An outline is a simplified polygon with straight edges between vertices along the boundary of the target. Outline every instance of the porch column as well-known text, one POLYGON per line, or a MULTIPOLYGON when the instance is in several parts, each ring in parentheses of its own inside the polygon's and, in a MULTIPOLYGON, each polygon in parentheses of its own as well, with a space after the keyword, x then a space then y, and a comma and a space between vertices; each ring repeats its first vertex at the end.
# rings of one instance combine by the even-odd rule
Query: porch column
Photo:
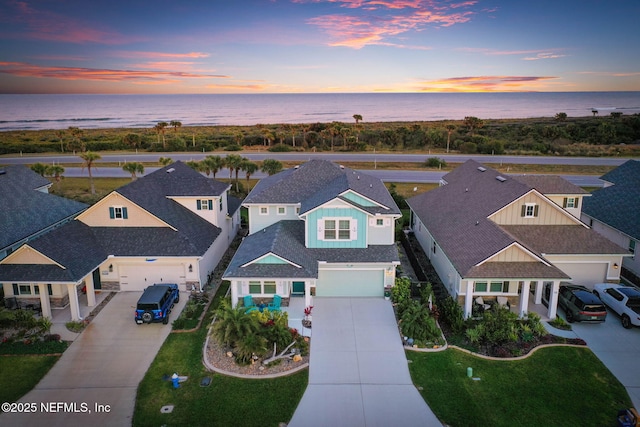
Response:
POLYGON ((52 315, 50 303, 50 298, 48 294, 48 288, 46 284, 40 283, 36 285, 39 287, 39 294, 41 306, 42 313, 42 317, 45 318, 52 319, 52 315))
POLYGON ((237 307, 238 299, 238 288, 239 282, 236 280, 231 280, 230 286, 231 292, 231 304, 233 308, 237 307))
POLYGON ((543 281, 536 281, 535 284, 535 289, 534 300, 535 304, 542 304, 542 303, 543 281))
POLYGON ((464 314, 465 319, 469 318, 472 314, 473 300, 473 281, 469 279, 466 283, 465 299, 464 314))
POLYGON ((557 314, 557 308, 560 280, 553 280, 550 295, 548 303, 548 315, 549 319, 555 319, 557 314))
POLYGON ((519 315, 521 318, 525 316, 528 311, 528 306, 530 287, 530 281, 525 280, 522 287, 520 296, 519 307, 519 315))
POLYGON ((82 320, 80 315, 78 298, 76 284, 72 283, 67 285, 67 289, 69 298, 70 305, 71 321, 78 321, 82 320))
POLYGON ((312 306, 311 287, 312 284, 311 281, 305 281, 305 308, 311 306, 312 306))
POLYGON ((85 281, 87 300, 87 304, 90 308, 96 305, 95 292, 94 285, 93 274, 89 274, 89 275, 85 277, 85 281))

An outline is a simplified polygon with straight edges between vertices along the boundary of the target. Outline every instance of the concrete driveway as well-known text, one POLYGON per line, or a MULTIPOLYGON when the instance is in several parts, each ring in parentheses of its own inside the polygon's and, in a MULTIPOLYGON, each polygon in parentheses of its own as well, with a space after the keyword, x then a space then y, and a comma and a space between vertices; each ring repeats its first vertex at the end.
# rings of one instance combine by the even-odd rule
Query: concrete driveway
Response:
MULTIPOLYGON (((576 335, 586 341, 588 346, 626 388, 636 408, 640 408, 640 364, 638 364, 638 356, 640 352, 640 328, 624 329, 618 316, 609 309, 606 322, 599 324, 573 323, 572 328, 576 335)), ((564 318, 564 311, 560 310, 561 314, 564 318)))
POLYGON ((391 303, 380 298, 314 298, 314 304, 309 379, 309 384, 289 426, 332 426, 336 427, 383 426, 442 426, 412 383, 391 303))
MULTIPOLYGON (((37 403, 38 411, 30 414, 0 414, 0 424, 5 425, 42 427, 92 425, 109 426, 130 426, 134 409, 137 387, 170 331, 172 326, 163 324, 137 325, 134 321, 134 312, 136 304, 142 292, 120 292, 110 301, 65 352, 60 359, 34 389, 23 397, 20 402, 37 403), (46 413, 41 410, 40 402, 54 403, 57 413, 46 413), (96 412, 96 405, 109 405, 103 406, 104 412, 96 412), (58 406, 57 402, 63 402, 68 406, 58 406)), ((174 321, 188 300, 186 293, 170 315, 170 321, 174 321)))

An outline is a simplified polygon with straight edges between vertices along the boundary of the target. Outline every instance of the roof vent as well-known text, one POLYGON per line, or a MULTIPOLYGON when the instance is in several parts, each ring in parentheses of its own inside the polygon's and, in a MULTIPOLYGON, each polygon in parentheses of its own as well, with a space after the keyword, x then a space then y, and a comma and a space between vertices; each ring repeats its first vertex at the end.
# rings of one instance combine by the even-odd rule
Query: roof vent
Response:
POLYGON ((298 169, 299 167, 299 165, 297 165, 293 167, 295 168, 293 169, 298 169))
POLYGON ((360 176, 358 174, 357 179, 358 180, 360 180, 360 176))
POLYGON ((476 221, 475 225, 477 225, 475 226, 479 225, 479 221, 476 221))
POLYGON ((167 173, 171 173, 175 171, 175 168, 170 168, 166 170, 167 173))
POLYGON ((480 172, 485 172, 486 170, 486 168, 481 166, 477 168, 480 172))
POLYGON ((0 169, 0 175, 2 175, 6 174, 6 170, 4 169, 0 169))
POLYGON ((467 188, 465 188, 465 192, 468 192, 470 190, 467 188))
POLYGON ((499 175, 495 177, 497 178, 496 179, 501 182, 505 182, 507 179, 504 177, 499 175))
POLYGON ((370 188, 372 188, 372 184, 370 184, 370 188))
POLYGON ((344 169, 344 166, 342 165, 340 165, 340 169, 344 169))

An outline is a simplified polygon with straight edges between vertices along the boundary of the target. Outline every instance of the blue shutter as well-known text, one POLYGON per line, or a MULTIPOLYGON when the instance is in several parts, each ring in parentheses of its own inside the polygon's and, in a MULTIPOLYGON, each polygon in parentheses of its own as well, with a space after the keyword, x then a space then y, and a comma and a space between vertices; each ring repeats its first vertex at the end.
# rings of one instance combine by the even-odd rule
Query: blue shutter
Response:
POLYGON ((122 211, 123 219, 128 219, 127 207, 126 209, 126 207, 122 207, 122 211))
POLYGON ((199 198, 197 201, 197 210, 201 210, 202 206, 201 205, 201 201, 199 198))
POLYGON ((113 207, 109 207, 109 215, 110 219, 115 219, 115 208, 113 207))
POLYGON ((209 199, 211 200, 208 200, 208 208, 211 212, 213 209, 213 200, 209 199))

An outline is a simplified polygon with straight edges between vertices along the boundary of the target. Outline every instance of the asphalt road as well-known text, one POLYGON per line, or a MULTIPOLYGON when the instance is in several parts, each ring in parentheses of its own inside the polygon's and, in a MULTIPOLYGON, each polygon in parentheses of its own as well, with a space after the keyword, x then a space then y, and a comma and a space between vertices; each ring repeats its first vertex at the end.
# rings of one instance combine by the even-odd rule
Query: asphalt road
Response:
MULTIPOLYGON (((437 183, 446 172, 432 171, 415 171, 391 170, 378 169, 374 170, 362 170, 362 172, 376 177, 385 182, 437 183)), ((601 187, 604 183, 595 175, 560 175, 564 178, 576 185, 583 187, 601 187)), ((130 177, 131 175, 120 168, 114 167, 99 167, 91 169, 93 177, 130 177)), ((86 168, 72 167, 67 167, 64 173, 64 177, 88 177, 88 172, 86 168)), ((223 169, 216 174, 216 178, 229 178, 229 173, 228 169, 223 169)), ((253 179, 261 179, 267 176, 265 173, 259 171, 250 176, 253 179)), ((148 174, 158 169, 157 167, 146 167, 144 175, 148 174)), ((238 176, 241 180, 245 178, 245 174, 242 171, 238 176)))
MULTIPOLYGON (((270 157, 283 161, 306 161, 312 159, 324 159, 336 162, 388 162, 392 163, 411 162, 419 163, 423 162, 429 157, 438 157, 450 163, 461 163, 469 159, 473 159, 479 162, 497 164, 535 164, 558 165, 618 166, 630 158, 563 157, 547 156, 502 156, 480 155, 440 154, 418 154, 332 153, 270 153, 249 153, 239 152, 242 156, 255 161, 260 161, 270 157)), ((112 154, 101 154, 101 158, 97 163, 129 162, 133 161, 144 162, 155 162, 161 157, 169 157, 175 160, 187 161, 192 160, 198 161, 211 154, 225 156, 231 153, 148 153, 138 154, 134 153, 112 154)), ((0 164, 31 164, 36 162, 61 164, 70 163, 83 163, 80 157, 71 155, 37 156, 27 155, 29 156, 0 156, 0 164)))

